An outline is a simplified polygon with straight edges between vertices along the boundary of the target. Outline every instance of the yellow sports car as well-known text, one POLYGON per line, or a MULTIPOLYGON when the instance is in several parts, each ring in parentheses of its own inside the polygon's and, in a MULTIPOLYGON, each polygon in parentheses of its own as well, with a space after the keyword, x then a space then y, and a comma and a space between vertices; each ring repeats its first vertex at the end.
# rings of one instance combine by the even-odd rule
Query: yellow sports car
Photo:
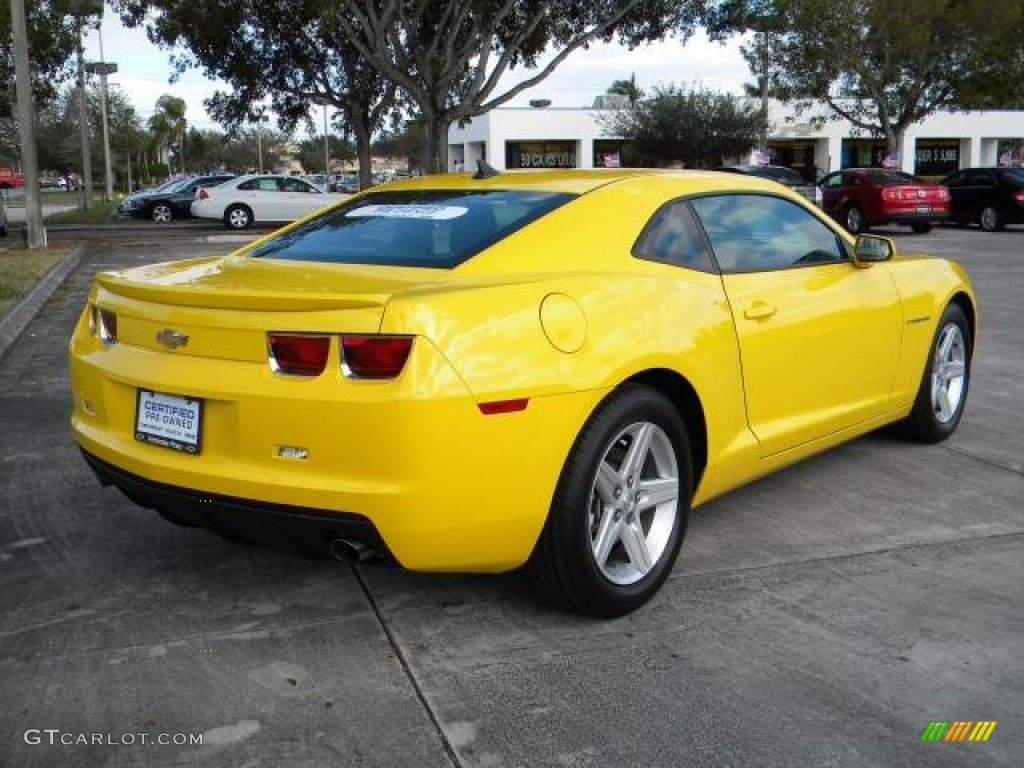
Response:
POLYGON ((71 341, 74 435, 99 478, 171 520, 277 546, 301 547, 356 561, 376 556, 419 571, 504 571, 524 566, 555 601, 573 610, 607 616, 629 612, 651 597, 666 578, 680 548, 690 508, 766 473, 891 422, 919 441, 941 441, 955 430, 965 407, 976 326, 976 300, 964 270, 947 260, 895 254, 891 240, 869 235, 853 239, 803 198, 770 181, 724 173, 622 170, 498 174, 482 165, 481 172, 409 180, 368 191, 229 254, 98 275, 71 341))

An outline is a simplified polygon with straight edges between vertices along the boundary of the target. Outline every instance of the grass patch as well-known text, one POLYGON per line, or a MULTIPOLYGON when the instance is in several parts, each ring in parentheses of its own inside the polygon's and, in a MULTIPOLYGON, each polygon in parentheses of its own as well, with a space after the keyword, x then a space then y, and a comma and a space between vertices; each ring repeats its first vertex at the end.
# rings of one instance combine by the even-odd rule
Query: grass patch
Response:
POLYGON ((46 217, 46 223, 58 225, 65 224, 91 224, 108 222, 112 220, 117 206, 117 201, 103 202, 99 200, 93 200, 88 210, 84 212, 76 209, 53 214, 46 217))
POLYGON ((31 251, 24 248, 14 248, 9 250, 0 251, 0 316, 4 315, 15 302, 27 293, 69 252, 69 248, 50 248, 31 251))

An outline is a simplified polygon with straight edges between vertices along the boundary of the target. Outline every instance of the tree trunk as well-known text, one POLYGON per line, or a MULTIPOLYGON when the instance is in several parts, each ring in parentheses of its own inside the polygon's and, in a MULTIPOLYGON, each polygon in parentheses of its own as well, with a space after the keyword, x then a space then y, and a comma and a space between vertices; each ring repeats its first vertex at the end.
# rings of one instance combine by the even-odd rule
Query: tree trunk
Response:
POLYGON ((451 122, 450 118, 440 116, 436 113, 432 115, 424 115, 425 124, 426 166, 426 173, 446 173, 451 170, 448 166, 448 132, 451 122))
POLYGON ((355 138, 360 188, 366 188, 372 185, 371 131, 368 126, 362 125, 355 121, 352 127, 355 138))

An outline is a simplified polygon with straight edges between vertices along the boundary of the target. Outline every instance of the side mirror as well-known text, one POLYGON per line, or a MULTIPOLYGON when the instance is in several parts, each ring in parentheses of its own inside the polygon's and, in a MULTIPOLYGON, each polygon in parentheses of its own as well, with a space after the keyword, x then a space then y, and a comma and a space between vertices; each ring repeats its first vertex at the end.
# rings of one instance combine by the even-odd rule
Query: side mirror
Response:
POLYGON ((862 234, 857 237, 854 246, 853 261, 855 266, 866 267, 871 263, 885 261, 891 259, 896 252, 895 242, 889 238, 876 235, 862 234))

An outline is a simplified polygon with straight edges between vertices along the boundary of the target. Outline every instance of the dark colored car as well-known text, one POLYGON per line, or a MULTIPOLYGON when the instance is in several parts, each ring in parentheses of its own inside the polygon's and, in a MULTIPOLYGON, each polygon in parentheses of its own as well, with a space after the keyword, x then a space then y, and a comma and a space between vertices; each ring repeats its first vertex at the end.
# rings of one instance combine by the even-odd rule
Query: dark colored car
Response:
POLYGON ((723 166, 715 169, 719 171, 745 174, 773 180, 790 188, 802 195, 811 202, 820 206, 822 199, 821 190, 814 184, 808 181, 797 171, 789 167, 772 165, 749 165, 723 166))
POLYGON ((177 218, 188 218, 197 187, 214 187, 229 179, 234 178, 234 174, 215 174, 186 179, 160 187, 153 191, 134 194, 122 200, 118 207, 118 214, 150 219, 158 223, 168 223, 177 218))
POLYGON ((822 208, 852 234, 859 234, 874 225, 893 224, 908 226, 916 233, 926 233, 946 219, 949 211, 949 193, 944 186, 924 181, 904 172, 880 168, 852 168, 828 174, 819 183, 823 195, 822 208))
POLYGON ((963 169, 942 180, 941 184, 946 187, 950 195, 949 221, 962 225, 978 223, 983 230, 991 232, 1001 229, 1007 224, 1024 224, 1024 168, 1012 167, 963 169))

